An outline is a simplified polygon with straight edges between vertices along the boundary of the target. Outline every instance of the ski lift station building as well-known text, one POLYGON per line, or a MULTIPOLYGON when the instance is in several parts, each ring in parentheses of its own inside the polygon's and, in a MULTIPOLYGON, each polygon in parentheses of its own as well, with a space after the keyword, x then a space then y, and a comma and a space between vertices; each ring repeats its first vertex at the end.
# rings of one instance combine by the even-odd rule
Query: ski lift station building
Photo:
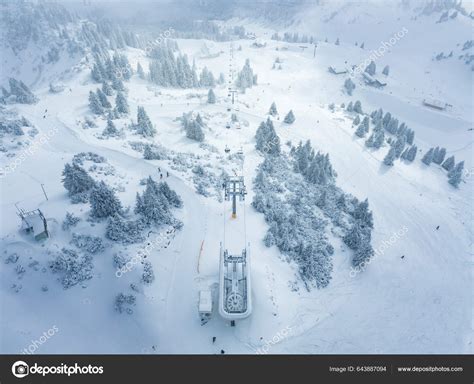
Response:
POLYGON ((220 270, 219 293, 219 313, 224 318, 232 321, 246 318, 250 315, 252 310, 249 254, 248 249, 244 249, 241 255, 230 255, 227 250, 223 250, 221 246, 220 257, 220 270))
POLYGON ((48 233, 47 223, 46 219, 41 210, 37 209, 37 210, 26 212, 22 211, 18 214, 22 220, 21 229, 27 233, 33 234, 36 241, 38 241, 49 237, 49 231, 48 233))
POLYGON ((347 69, 338 69, 332 66, 329 66, 328 68, 328 72, 329 72, 336 75, 343 74, 344 74, 348 73, 347 69))
POLYGON ((199 292, 199 313, 201 320, 202 323, 207 322, 210 318, 212 314, 212 292, 209 290, 204 290, 199 292))
POLYGON ((445 110, 447 105, 447 104, 441 101, 440 100, 427 98, 423 100, 423 104, 426 106, 440 110, 445 110))

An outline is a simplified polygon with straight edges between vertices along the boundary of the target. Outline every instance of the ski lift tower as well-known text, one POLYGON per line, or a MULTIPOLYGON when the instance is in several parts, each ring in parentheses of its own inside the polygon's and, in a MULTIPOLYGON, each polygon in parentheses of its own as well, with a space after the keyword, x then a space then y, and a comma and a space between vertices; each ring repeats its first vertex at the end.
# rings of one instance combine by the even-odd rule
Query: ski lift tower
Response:
POLYGON ((236 200, 238 195, 240 201, 245 200, 245 195, 247 194, 243 176, 234 176, 227 178, 224 184, 225 200, 229 201, 232 196, 232 218, 236 218, 236 200))
MULTIPOLYGON (((250 246, 246 240, 245 204, 243 208, 244 221, 235 220, 230 226, 232 230, 229 242, 229 232, 224 224, 224 241, 220 248, 219 289, 219 314, 225 319, 231 321, 231 326, 235 326, 235 320, 243 319, 249 316, 252 310, 251 292, 250 255, 250 246), (243 238, 240 237, 242 231, 237 229, 243 223, 243 238), (234 253, 235 248, 240 249, 244 243, 243 251, 234 253)), ((224 185, 225 191, 225 198, 228 202, 232 196, 232 218, 236 219, 236 207, 237 195, 241 202, 245 200, 246 191, 243 176, 238 176, 234 176, 227 178, 224 185)))
POLYGON ((235 95, 237 92, 237 90, 231 88, 227 89, 229 90, 229 94, 233 95, 232 96, 232 104, 234 104, 235 100, 235 95))

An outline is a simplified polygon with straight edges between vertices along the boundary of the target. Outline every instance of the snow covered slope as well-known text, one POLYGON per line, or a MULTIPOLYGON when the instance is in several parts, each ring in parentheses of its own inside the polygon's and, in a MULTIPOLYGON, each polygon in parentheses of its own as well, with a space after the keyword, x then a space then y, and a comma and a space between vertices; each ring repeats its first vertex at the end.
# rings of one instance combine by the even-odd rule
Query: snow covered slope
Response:
MULTIPOLYGON (((437 25, 440 14, 421 15, 411 8, 394 10, 382 5, 345 6, 329 5, 321 13, 319 7, 305 10, 298 23, 284 30, 251 21, 231 20, 227 25, 241 24, 267 46, 257 49, 251 40, 235 40, 233 67, 240 70, 248 58, 259 84, 237 95, 236 112, 242 127, 224 128, 230 118, 227 84, 216 86, 217 104, 207 104, 207 89, 177 89, 160 87, 134 75, 126 84, 131 115, 113 121, 124 133, 122 137, 105 139, 100 135, 107 123, 103 117, 93 117, 88 106, 88 94, 99 86, 90 77, 91 62, 86 61, 62 81, 67 86, 61 94, 50 94, 47 82, 29 82, 39 101, 35 104, 6 106, 29 120, 44 136, 54 128, 54 135, 1 180, 0 353, 20 353, 54 326, 58 331, 32 349, 34 353, 217 353, 377 353, 472 353, 473 130, 471 68, 456 58, 433 62, 434 53, 447 51, 469 39, 471 22, 465 15, 437 25), (280 114, 272 120, 285 152, 287 140, 295 144, 310 139, 314 148, 328 154, 337 173, 336 186, 362 200, 368 197, 375 221, 371 244, 378 252, 364 270, 354 270, 351 264, 352 253, 336 234, 331 235, 334 268, 328 288, 306 290, 294 265, 274 246, 268 248, 262 243, 269 226, 251 204, 254 194, 252 181, 263 156, 255 148, 255 133, 274 101, 280 114), (167 232, 165 226, 153 229, 143 243, 123 246, 104 239, 106 250, 94 257, 93 279, 65 290, 48 269, 51 253, 69 245, 70 233, 60 228, 67 210, 82 219, 73 232, 103 237, 106 223, 89 221, 89 204, 71 204, 60 178, 64 165, 80 152, 94 152, 108 159, 90 174, 114 187, 122 205, 134 207, 136 192, 143 191, 142 179, 170 172, 166 181, 182 198, 185 206, 174 213, 184 224, 180 230, 167 232), (217 287, 220 245, 225 235, 234 252, 251 243, 253 315, 232 327, 215 313, 207 324, 201 325, 197 309, 199 290, 217 287), (389 144, 376 151, 366 147, 351 125, 355 115, 339 105, 360 99, 365 114, 381 107, 416 131, 415 143, 421 151, 413 163, 397 161, 392 168, 382 164, 389 144), (217 178, 221 170, 243 172, 248 190, 246 200, 237 205, 237 219, 232 219, 230 203, 221 201, 210 186, 210 197, 197 194, 193 170, 199 165, 217 178), (391 65, 384 89, 367 86, 360 75, 332 75, 327 67, 349 67, 365 61, 372 50, 404 27, 409 32, 376 62, 378 77, 384 65, 391 65), (154 283, 136 287, 142 273, 139 263, 118 278, 113 262, 115 252, 133 256, 162 235, 166 239, 149 254, 156 279, 154 283), (465 161, 464 180, 457 189, 448 184, 445 170, 436 165, 426 166, 419 159, 432 146, 446 146, 448 156, 465 161), (15 204, 26 210, 40 208, 50 220, 51 238, 40 244, 20 232, 15 204), (190 111, 199 112, 206 123, 204 146, 187 138, 177 118, 190 111), (135 119, 136 106, 144 106, 158 132, 154 138, 141 139, 128 128, 130 118, 135 119), (270 40, 275 30, 305 33, 318 37, 315 58, 313 45, 270 40), (132 142, 160 144, 170 152, 164 160, 145 160, 132 142), (132 293, 138 298, 131 315, 114 311, 114 299, 119 292, 132 293), (442 112, 425 107, 421 101, 430 96, 452 105, 442 112), (351 97, 343 90, 344 80, 350 76, 357 85, 351 97), (297 118, 293 125, 283 124, 282 119, 291 108, 297 118), (98 125, 84 130, 85 115, 98 125), (16 263, 5 263, 14 252, 20 257, 16 263), (278 56, 282 69, 271 69, 278 56), (231 157, 223 151, 228 146, 231 157)), ((198 72, 205 66, 215 74, 228 73, 230 42, 177 39, 180 50, 196 61, 198 72), (203 42, 216 55, 202 57, 203 42)), ((123 48, 133 69, 139 61, 147 71, 149 59, 143 49, 123 48)), ((2 168, 16 158, 1 152, 2 168)), ((17 139, 4 136, 2 145, 17 139)))

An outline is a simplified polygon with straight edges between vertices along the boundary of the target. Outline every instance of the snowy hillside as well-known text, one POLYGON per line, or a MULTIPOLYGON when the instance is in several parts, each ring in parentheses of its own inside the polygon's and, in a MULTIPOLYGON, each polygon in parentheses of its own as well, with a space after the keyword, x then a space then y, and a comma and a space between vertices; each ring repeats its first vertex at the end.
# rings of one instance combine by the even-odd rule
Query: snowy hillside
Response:
POLYGON ((127 16, 117 10, 117 21, 92 16, 101 10, 39 5, 10 6, 1 35, 0 161, 1 167, 0 353, 136 353, 141 354, 366 353, 472 353, 473 149, 473 53, 471 11, 451 1, 405 2, 302 2, 291 9, 272 5, 251 17, 240 3, 208 11, 210 21, 156 26, 135 21, 149 4, 143 3, 127 16), (249 251, 252 314, 232 325, 218 313, 220 244, 234 254, 249 251), (232 218, 232 202, 225 199, 223 187, 231 176, 243 176, 247 193, 243 201, 237 200, 237 218, 232 218), (212 292, 214 306, 209 322, 202 323, 198 311, 200 290, 212 292), (38 208, 47 221, 48 238, 34 239, 45 229, 38 208))

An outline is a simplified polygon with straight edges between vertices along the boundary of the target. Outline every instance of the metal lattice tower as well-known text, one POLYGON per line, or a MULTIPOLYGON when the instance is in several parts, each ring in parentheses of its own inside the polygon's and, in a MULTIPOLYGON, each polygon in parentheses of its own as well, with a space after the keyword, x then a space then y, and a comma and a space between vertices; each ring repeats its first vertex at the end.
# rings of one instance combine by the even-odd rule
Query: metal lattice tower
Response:
POLYGON ((232 104, 234 104, 235 99, 235 95, 237 92, 237 90, 229 88, 228 92, 232 95, 232 104))

